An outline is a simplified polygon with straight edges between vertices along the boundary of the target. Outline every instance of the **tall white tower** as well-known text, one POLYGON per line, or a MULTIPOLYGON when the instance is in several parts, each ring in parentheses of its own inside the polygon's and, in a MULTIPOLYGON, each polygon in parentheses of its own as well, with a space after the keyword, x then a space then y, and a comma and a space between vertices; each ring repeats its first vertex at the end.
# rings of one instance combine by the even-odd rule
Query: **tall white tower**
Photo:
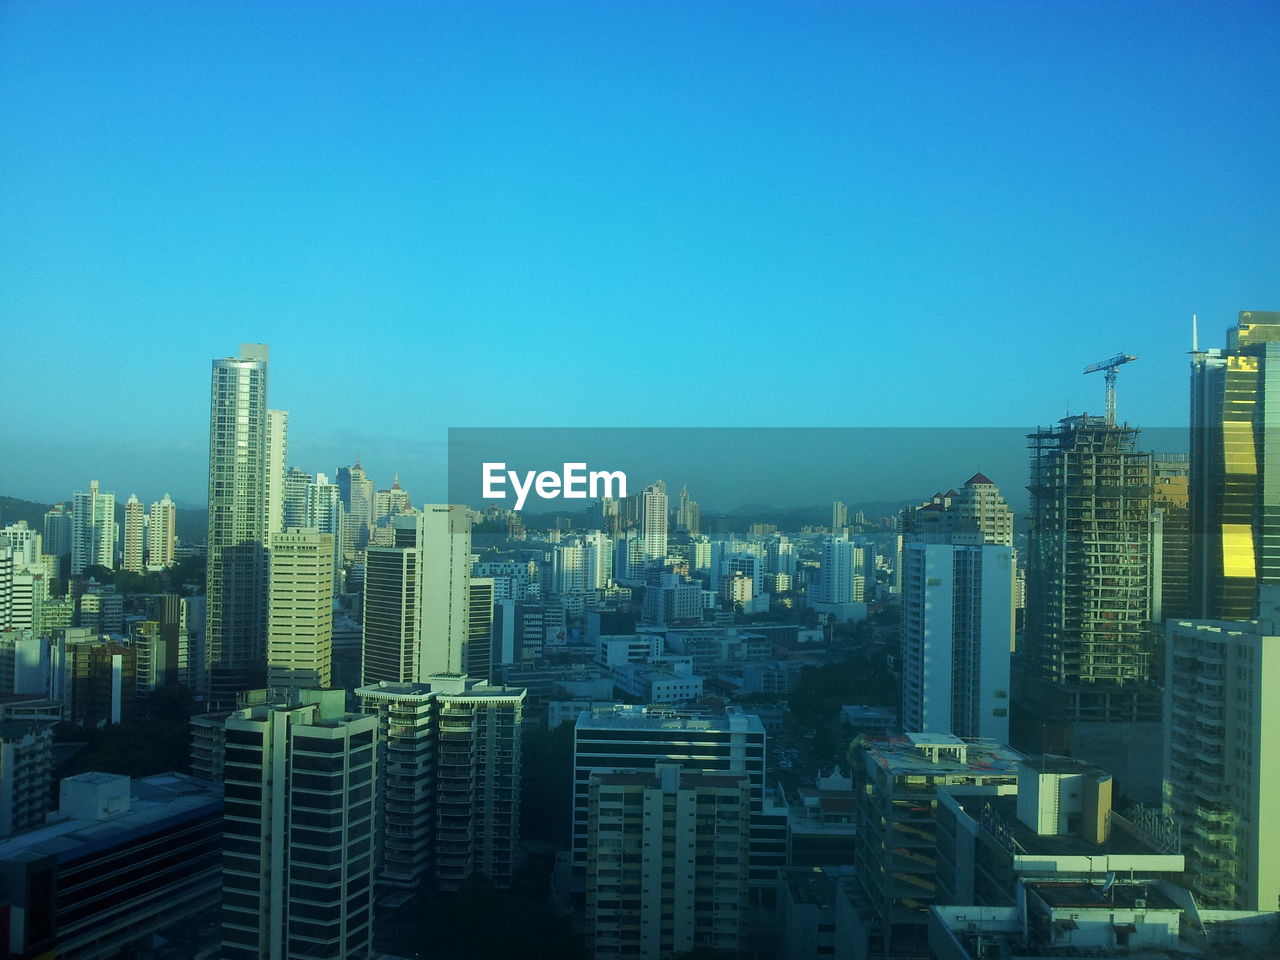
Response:
POLYGON ((213 360, 211 381, 206 631, 206 653, 215 699, 222 701, 236 692, 261 684, 265 667, 267 494, 268 346, 260 344, 241 344, 239 356, 213 360))

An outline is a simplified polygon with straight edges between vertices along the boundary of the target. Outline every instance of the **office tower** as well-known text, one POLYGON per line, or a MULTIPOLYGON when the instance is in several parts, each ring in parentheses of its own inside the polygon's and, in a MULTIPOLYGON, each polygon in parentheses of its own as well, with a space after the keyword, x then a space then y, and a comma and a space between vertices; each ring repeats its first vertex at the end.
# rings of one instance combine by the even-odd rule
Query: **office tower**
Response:
POLYGON ((694 537, 700 535, 700 506, 698 502, 689 497, 687 487, 682 487, 676 513, 676 531, 694 537))
POLYGON ((416 674, 416 648, 421 625, 420 581, 421 549, 417 546, 413 528, 401 529, 402 545, 391 547, 372 547, 367 551, 365 586, 363 593, 362 682, 367 685, 383 682, 414 682, 416 674))
POLYGON ((668 501, 665 484, 659 480, 642 491, 639 500, 640 513, 639 526, 641 541, 641 553, 646 563, 661 562, 666 560, 668 541, 668 501))
POLYGON ((470 678, 487 683, 490 679, 492 671, 492 636, 494 617, 494 579, 481 577, 469 577, 467 589, 468 616, 467 637, 464 673, 470 678))
POLYGON ((380 786, 375 775, 377 716, 345 713, 342 690, 305 690, 296 705, 255 705, 234 711, 226 722, 225 795, 222 921, 222 957, 226 960, 307 960, 319 958, 368 956, 371 949, 373 879, 377 853, 374 826, 380 786))
POLYGON ((304 526, 326 533, 333 534, 341 544, 345 522, 345 508, 342 501, 340 486, 330 483, 326 473, 317 473, 313 481, 307 484, 304 517, 304 526))
POLYGON ((160 501, 154 502, 150 505, 147 527, 147 570, 160 570, 171 566, 175 563, 176 511, 175 505, 166 492, 160 501))
POLYGON ((284 520, 285 504, 285 484, 287 457, 288 412, 280 410, 267 410, 265 510, 267 534, 274 534, 286 529, 284 520))
POLYGON ((953 490, 903 512, 899 567, 902 601, 903 728, 908 731, 954 734, 963 737, 981 737, 1009 741, 1010 660, 1013 647, 1015 566, 1012 546, 1012 514, 993 482, 980 472, 966 482, 961 493, 953 490))
POLYGON ((267 518, 266 514, 268 389, 268 347, 260 344, 241 344, 239 356, 213 360, 211 381, 206 608, 206 654, 214 702, 231 703, 236 692, 262 684, 265 665, 267 518))
POLYGON ((374 485, 365 472, 357 456, 355 465, 350 467, 340 467, 337 472, 337 481, 341 494, 347 523, 344 528, 342 550, 344 557, 352 557, 367 547, 374 513, 374 485))
POLYGON ((1187 884, 1202 907, 1242 910, 1275 910, 1280 898, 1280 756, 1275 747, 1280 739, 1280 586, 1264 583, 1260 588, 1260 618, 1255 622, 1193 620, 1169 621, 1166 626, 1165 745, 1165 807, 1181 821, 1187 865, 1187 884))
POLYGON ((848 512, 847 505, 840 501, 834 501, 832 507, 832 514, 831 529, 833 534, 838 535, 848 526, 848 512))
POLYGON ((945 786, 976 793, 995 793, 998 786, 1016 784, 1021 754, 992 740, 966 741, 952 735, 908 732, 904 740, 869 741, 855 758, 856 831, 855 854, 857 906, 864 915, 873 956, 930 955, 926 945, 930 906, 934 905, 937 870, 937 790, 945 786))
POLYGON ((176 772, 131 781, 128 777, 91 772, 64 779, 59 786, 59 809, 42 828, 0 842, 0 880, 6 895, 5 955, 14 958, 101 958, 145 955, 160 941, 179 956, 197 956, 195 932, 215 918, 222 850, 222 790, 176 772))
POLYGON ((1168 619, 1187 619, 1193 616, 1191 592, 1191 550, 1189 501, 1190 465, 1187 455, 1163 454, 1156 456, 1153 463, 1154 474, 1153 502, 1155 521, 1153 532, 1153 572, 1158 574, 1157 587, 1153 592, 1153 623, 1168 619))
POLYGON ((268 686, 276 691, 330 686, 332 677, 333 559, 335 544, 332 534, 295 528, 273 535, 269 563, 267 662, 268 686))
POLYGON ((1013 735, 1015 745, 1029 751, 1062 753, 1094 763, 1115 773, 1121 794, 1153 803, 1159 796, 1160 773, 1153 760, 1160 752, 1159 694, 1155 684, 1155 635, 1151 624, 1154 579, 1152 566, 1153 456, 1137 448, 1138 430, 1082 414, 1030 435, 1031 465, 1026 621, 1013 735))
POLYGON ((364 710, 378 716, 384 741, 381 820, 398 828, 387 832, 382 883, 410 888, 430 876, 438 889, 454 890, 477 871, 499 886, 509 886, 519 846, 520 763, 520 729, 525 691, 455 676, 430 677, 425 683, 377 683, 357 689, 364 710))
POLYGON ((144 571, 145 527, 145 515, 143 506, 135 494, 131 494, 125 504, 122 559, 121 569, 131 572, 140 573, 144 571))
POLYGON ((81 574, 89 565, 98 565, 114 570, 114 552, 117 535, 115 516, 115 495, 111 492, 100 493, 98 481, 93 480, 89 492, 77 492, 73 495, 72 516, 72 561, 71 572, 73 576, 81 574))
POLYGON ((73 538, 73 513, 63 504, 55 504, 44 516, 43 535, 43 551, 58 558, 71 555, 73 538))
POLYGON ((868 553, 873 553, 872 548, 852 542, 845 537, 824 537, 821 548, 821 564, 816 580, 810 588, 810 605, 823 612, 829 612, 841 620, 856 618, 865 610, 864 604, 867 598, 868 580, 866 574, 868 553))
POLYGON ((1197 615, 1205 619, 1246 620, 1253 617, 1258 583, 1280 581, 1280 470, 1272 469, 1266 441, 1280 423, 1271 398, 1280 395, 1280 312, 1241 311, 1236 326, 1226 331, 1226 348, 1201 350, 1193 343, 1191 367, 1191 481, 1192 603, 1197 615))
POLYGON ((393 483, 390 489, 375 491, 374 496, 374 523, 380 526, 385 525, 391 517, 411 511, 411 505, 408 491, 401 488, 397 473, 393 478, 393 483))
POLYGON ((415 659, 419 677, 441 674, 461 674, 465 670, 468 621, 467 588, 471 564, 471 522, 466 508, 450 505, 424 505, 421 515, 414 517, 422 547, 421 586, 422 627, 415 659))
POLYGON ((460 506, 425 505, 418 514, 393 518, 396 547, 369 548, 366 558, 362 679, 366 685, 383 680, 415 682, 436 674, 463 674, 467 661, 466 648, 470 618, 467 590, 471 564, 471 526, 467 511, 460 506))
POLYGON ((748 890, 751 788, 746 774, 687 772, 677 764, 660 763, 649 773, 592 773, 587 783, 587 823, 586 926, 589 946, 595 958, 629 957, 656 960, 693 951, 695 947, 735 955, 745 939, 748 890))
POLYGON ((310 474, 296 466, 289 468, 284 477, 282 496, 282 529, 306 526, 307 510, 307 491, 313 480, 310 474))
POLYGON ((623 705, 583 711, 575 725, 572 860, 575 896, 584 893, 588 856, 588 824, 590 779, 598 773, 652 773, 660 763, 677 763, 684 772, 745 775, 750 783, 751 841, 751 878, 753 885, 773 885, 777 866, 785 866, 786 830, 784 813, 781 828, 766 794, 764 773, 766 734, 759 717, 729 706, 722 714, 677 712, 671 709, 623 705))

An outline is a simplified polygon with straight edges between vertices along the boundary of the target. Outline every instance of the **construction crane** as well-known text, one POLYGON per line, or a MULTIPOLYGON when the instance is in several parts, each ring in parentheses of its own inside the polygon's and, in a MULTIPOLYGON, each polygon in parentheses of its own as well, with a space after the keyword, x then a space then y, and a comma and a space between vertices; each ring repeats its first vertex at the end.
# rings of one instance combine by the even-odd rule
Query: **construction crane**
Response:
POLYGON ((1108 360, 1092 364, 1085 368, 1084 374, 1101 371, 1105 371, 1106 393, 1106 421, 1108 425, 1114 426, 1116 421, 1116 391, 1117 369, 1121 365, 1138 360, 1136 356, 1125 354, 1118 354, 1108 360))

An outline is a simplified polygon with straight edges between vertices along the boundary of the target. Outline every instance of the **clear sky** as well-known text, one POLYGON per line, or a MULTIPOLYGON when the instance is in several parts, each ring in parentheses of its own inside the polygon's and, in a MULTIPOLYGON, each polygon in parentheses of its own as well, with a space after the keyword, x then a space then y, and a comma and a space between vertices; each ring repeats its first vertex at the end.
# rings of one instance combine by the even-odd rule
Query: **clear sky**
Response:
POLYGON ((1103 384, 1082 367, 1123 350, 1142 358, 1120 372, 1120 413, 1138 424, 1185 424, 1190 314, 1200 314, 1202 343, 1217 344, 1239 309, 1280 309, 1280 64, 1280 6, 1274 3, 892 2, 270 3, 6 2, 0 5, 0 324, 6 373, 0 428, 0 494, 60 500, 95 477, 124 496, 204 501, 210 360, 253 340, 272 345, 271 404, 291 411, 292 463, 327 473, 359 452, 379 487, 398 469, 417 500, 445 496, 440 463, 448 426, 980 426, 1048 422, 1071 409, 1101 412, 1103 384))

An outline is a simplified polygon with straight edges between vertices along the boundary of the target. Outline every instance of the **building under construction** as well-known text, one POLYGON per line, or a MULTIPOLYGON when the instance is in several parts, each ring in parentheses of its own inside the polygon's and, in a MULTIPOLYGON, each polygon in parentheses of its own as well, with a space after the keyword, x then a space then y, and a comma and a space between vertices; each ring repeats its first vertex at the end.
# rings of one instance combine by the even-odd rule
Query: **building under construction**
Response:
POLYGON ((1139 770, 1150 759, 1130 752, 1136 748, 1159 753, 1160 702, 1157 683, 1156 636, 1151 619, 1160 574, 1153 561, 1153 455, 1137 449, 1138 429, 1086 414, 1066 418, 1055 426, 1028 435, 1031 459, 1026 624, 1019 657, 1021 678, 1015 715, 1014 743, 1031 750, 1055 749, 1110 768, 1133 797, 1150 792, 1141 782, 1159 788, 1158 762, 1148 770, 1139 770), (1154 743, 1143 743, 1154 732, 1154 743))

